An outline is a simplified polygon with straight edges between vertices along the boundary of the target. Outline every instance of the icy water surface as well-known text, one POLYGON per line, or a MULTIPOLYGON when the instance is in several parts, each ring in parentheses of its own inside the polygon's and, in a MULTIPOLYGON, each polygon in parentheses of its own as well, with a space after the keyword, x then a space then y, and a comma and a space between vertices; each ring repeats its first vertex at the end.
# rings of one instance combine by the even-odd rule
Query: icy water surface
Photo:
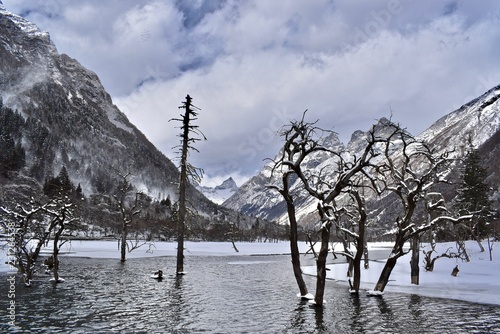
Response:
MULTIPOLYGON (((123 265, 118 260, 75 258, 62 258, 61 276, 67 281, 57 285, 48 281, 48 277, 39 274, 33 288, 16 285, 16 321, 19 333, 343 333, 495 333, 500 331, 500 307, 410 295, 386 293, 385 297, 350 297, 345 286, 329 281, 326 288, 326 306, 323 310, 313 308, 296 298, 297 288, 292 274, 289 256, 244 256, 187 257, 185 264, 186 276, 174 277, 175 258, 169 257, 127 260, 123 265), (166 274, 166 279, 160 282, 150 278, 150 273, 161 268, 166 274)), ((6 274, 2 274, 0 283, 2 324, 0 332, 10 332, 6 324, 7 293, 9 288, 6 274)), ((305 277, 309 288, 314 291, 314 278, 305 277)))

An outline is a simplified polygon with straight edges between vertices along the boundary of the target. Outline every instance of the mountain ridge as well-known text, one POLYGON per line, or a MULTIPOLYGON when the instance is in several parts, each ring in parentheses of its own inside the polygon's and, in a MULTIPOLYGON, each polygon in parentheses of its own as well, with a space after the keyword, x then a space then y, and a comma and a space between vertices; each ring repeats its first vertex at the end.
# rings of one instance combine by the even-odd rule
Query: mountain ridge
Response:
POLYGON ((238 187, 236 183, 232 177, 229 177, 220 184, 214 187, 202 186, 197 187, 204 195, 212 201, 217 204, 221 204, 228 198, 237 191, 238 187))
MULTIPOLYGON (((62 166, 66 166, 73 182, 80 184, 85 194, 90 194, 109 189, 116 180, 117 173, 130 174, 132 183, 141 191, 159 200, 170 198, 175 199, 177 195, 176 185, 179 175, 177 167, 147 139, 143 133, 130 123, 126 115, 118 109, 94 72, 85 68, 76 60, 65 54, 59 54, 48 33, 42 31, 34 24, 17 15, 9 12, 0 4, 0 96, 3 106, 21 114, 24 119, 37 124, 48 131, 44 138, 43 149, 47 150, 49 156, 41 161, 35 158, 39 152, 35 152, 36 144, 25 130, 21 139, 26 149, 26 160, 25 175, 34 171, 33 176, 40 182, 52 175, 56 175, 62 166)), ((193 187, 191 187, 192 196, 205 207, 215 206, 193 187)))
MULTIPOLYGON (((442 117, 433 123, 416 138, 427 142, 441 154, 453 147, 452 157, 457 158, 463 157, 466 153, 467 140, 470 136, 473 146, 481 150, 481 146, 496 136, 497 137, 500 130, 500 85, 494 87, 456 110, 442 117)), ((287 222, 286 206, 278 193, 266 187, 276 181, 270 178, 270 171, 274 163, 270 162, 255 176, 242 185, 236 193, 225 201, 223 205, 235 210, 240 210, 244 213, 254 215, 261 218, 283 222, 287 222)), ((339 141, 335 143, 330 143, 328 147, 342 152, 345 148, 346 153, 359 155, 364 147, 364 141, 365 131, 358 130, 353 133, 349 142, 345 145, 339 141)), ((295 201, 298 217, 305 217, 315 210, 316 205, 313 199, 304 194, 297 196, 295 201)), ((499 165, 492 162, 498 160, 490 155, 488 162, 490 176, 490 180, 496 180, 495 175, 500 175, 499 165)), ((335 163, 335 161, 324 161, 304 162, 306 169, 319 171, 323 166, 335 163)), ((495 190, 494 198, 500 197, 498 184, 491 183, 495 190)), ((300 188, 299 184, 291 182, 291 189, 300 188)), ((381 118, 375 127, 384 123, 385 118, 381 118)), ((494 141, 488 145, 497 148, 498 144, 494 141)), ((447 196, 453 196, 453 191, 448 190, 447 196)), ((453 176, 456 180, 458 176, 456 172, 453 176)), ((309 219, 305 219, 305 223, 310 223, 309 219)), ((483 152, 484 157, 488 152, 483 152)), ((456 162, 454 167, 458 168, 456 162)), ((276 157, 282 153, 280 151, 276 157)))

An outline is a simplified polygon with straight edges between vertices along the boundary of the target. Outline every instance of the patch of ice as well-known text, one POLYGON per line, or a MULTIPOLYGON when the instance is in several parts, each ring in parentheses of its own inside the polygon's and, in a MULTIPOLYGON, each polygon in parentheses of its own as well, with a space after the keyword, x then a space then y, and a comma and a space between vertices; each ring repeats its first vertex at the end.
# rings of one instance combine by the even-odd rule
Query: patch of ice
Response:
POLYGON ((310 294, 312 293, 307 293, 306 295, 302 295, 299 293, 298 292, 297 297, 302 299, 305 300, 314 300, 314 295, 310 294))
POLYGON ((65 282, 65 279, 62 278, 58 278, 57 282, 55 279, 56 278, 51 278, 50 281, 53 282, 60 283, 65 282))
POLYGON ((366 293, 369 296, 383 296, 384 292, 380 291, 371 290, 367 290, 366 293))

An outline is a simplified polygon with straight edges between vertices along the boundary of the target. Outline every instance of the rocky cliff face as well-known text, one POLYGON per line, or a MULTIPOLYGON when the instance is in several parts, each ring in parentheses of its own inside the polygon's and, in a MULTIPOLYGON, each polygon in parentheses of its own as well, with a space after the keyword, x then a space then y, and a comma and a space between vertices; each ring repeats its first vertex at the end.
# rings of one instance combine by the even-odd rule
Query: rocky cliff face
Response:
POLYGON ((461 108, 443 117, 437 121, 421 134, 417 137, 430 143, 439 150, 444 151, 445 149, 456 148, 456 156, 462 156, 469 137, 472 141, 474 147, 479 148, 500 130, 500 85, 491 89, 479 97, 462 106, 461 108))

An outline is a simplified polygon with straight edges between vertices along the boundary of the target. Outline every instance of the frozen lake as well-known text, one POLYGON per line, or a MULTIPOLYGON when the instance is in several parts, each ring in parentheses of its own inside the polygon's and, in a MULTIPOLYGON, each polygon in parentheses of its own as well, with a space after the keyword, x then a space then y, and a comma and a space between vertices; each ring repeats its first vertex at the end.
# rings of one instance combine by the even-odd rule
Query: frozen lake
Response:
MULTIPOLYGON (((16 285, 16 322, 21 328, 21 333, 283 333, 486 333, 500 330, 500 307, 450 300, 387 292, 382 298, 361 296, 356 298, 349 295, 345 286, 331 281, 327 282, 325 297, 326 303, 325 309, 315 309, 296 298, 297 288, 292 273, 289 255, 247 255, 191 256, 187 255, 185 263, 186 276, 174 277, 175 257, 169 256, 128 259, 124 265, 116 259, 65 257, 61 258, 61 274, 67 281, 58 285, 48 282, 49 276, 38 275, 33 288, 16 285), (167 278, 159 282, 150 278, 151 272, 162 269, 167 278)), ((8 291, 7 273, 1 273, 0 291, 8 291)), ((2 297, 1 312, 2 320, 6 319, 7 299, 2 297)), ((315 277, 305 276, 309 290, 314 290, 315 277)), ((3 320, 0 332, 8 332, 3 320)))

